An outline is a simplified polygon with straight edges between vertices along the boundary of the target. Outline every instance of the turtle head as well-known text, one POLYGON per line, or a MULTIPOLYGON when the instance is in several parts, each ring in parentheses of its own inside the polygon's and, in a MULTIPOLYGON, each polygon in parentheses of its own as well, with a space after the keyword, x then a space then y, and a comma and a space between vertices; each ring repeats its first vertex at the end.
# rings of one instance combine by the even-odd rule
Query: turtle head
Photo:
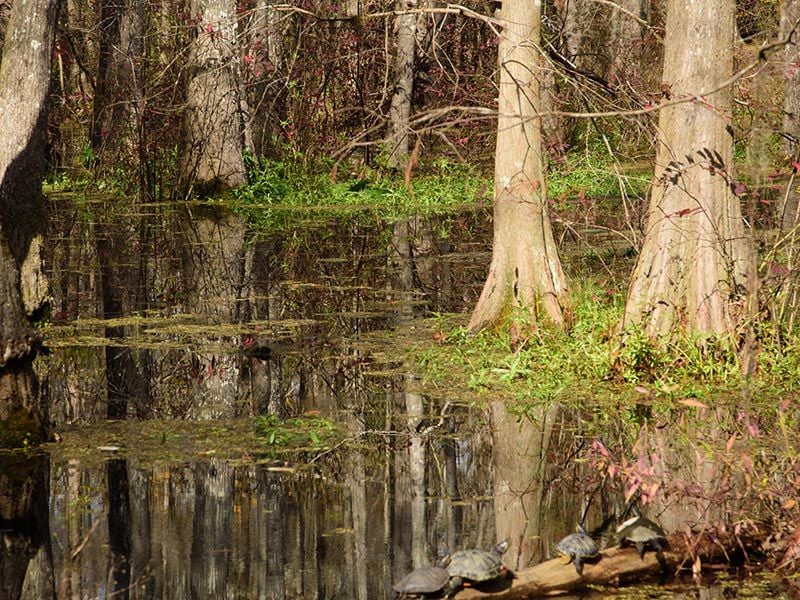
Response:
POLYGON ((509 542, 507 538, 496 545, 491 551, 499 556, 502 556, 508 548, 509 542))

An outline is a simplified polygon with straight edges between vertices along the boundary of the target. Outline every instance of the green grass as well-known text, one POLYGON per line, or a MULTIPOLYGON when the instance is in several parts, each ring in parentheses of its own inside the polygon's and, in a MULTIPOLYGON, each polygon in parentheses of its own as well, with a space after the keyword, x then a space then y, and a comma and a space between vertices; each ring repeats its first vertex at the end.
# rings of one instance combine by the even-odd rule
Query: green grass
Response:
POLYGON ((602 199, 606 198, 619 199, 623 189, 627 197, 645 198, 648 193, 652 177, 652 166, 647 164, 615 168, 614 164, 606 158, 595 160, 591 157, 579 154, 571 154, 560 164, 551 167, 547 177, 548 195, 551 199, 572 198, 583 198, 602 199))
POLYGON ((317 451, 329 449, 335 443, 341 439, 335 423, 331 419, 318 416, 302 416, 285 419, 273 414, 258 417, 256 424, 257 435, 269 448, 277 450, 312 451, 317 451))
MULTIPOLYGON (((245 215, 256 230, 264 233, 283 229, 294 223, 315 219, 357 217, 390 222, 417 215, 445 214, 472 208, 491 206, 493 189, 492 179, 468 165, 439 160, 415 170, 409 189, 401 177, 381 171, 362 168, 356 173, 349 173, 342 169, 334 171, 330 166, 322 164, 309 165, 293 162, 264 160, 257 162, 250 160, 248 185, 234 191, 234 209, 245 215)), ((628 196, 644 197, 650 182, 650 174, 639 169, 618 175, 611 163, 593 163, 582 157, 573 157, 548 174, 548 194, 551 199, 587 198, 616 201, 622 188, 628 196)))
MULTIPOLYGON (((414 216, 441 215, 470 209, 490 207, 493 201, 493 183, 490 175, 466 164, 456 164, 442 159, 418 166, 407 186, 402 175, 379 169, 334 167, 326 162, 307 164, 297 159, 279 160, 257 160, 247 156, 248 180, 246 185, 215 197, 194 201, 212 208, 230 209, 244 216, 254 232, 265 235, 302 226, 312 221, 323 222, 333 219, 361 219, 372 222, 391 222, 414 216)), ((575 154, 548 172, 548 196, 556 202, 591 199, 616 203, 622 188, 630 196, 643 196, 649 183, 649 174, 639 170, 619 175, 608 160, 594 161, 583 155, 575 154)), ((63 174, 47 183, 44 190, 49 193, 72 192, 79 196, 93 197, 99 194, 117 195, 124 200, 125 178, 118 172, 112 180, 71 178, 63 174)), ((610 205, 607 210, 614 211, 617 207, 610 205)))
MULTIPOLYGON (((532 328, 530 337, 512 347, 507 327, 471 334, 460 325, 453 326, 447 317, 438 317, 429 324, 440 344, 426 343, 416 347, 415 359, 430 382, 458 381, 463 389, 473 392, 476 398, 502 397, 521 408, 546 402, 557 402, 581 409, 594 402, 606 403, 609 398, 621 404, 647 399, 668 408, 678 401, 690 399, 709 403, 719 396, 741 396, 743 382, 738 356, 721 341, 680 338, 664 347, 657 346, 638 331, 619 331, 624 301, 624 296, 604 287, 599 280, 585 279, 573 282, 572 301, 574 316, 571 328, 567 332, 545 328, 532 328)), ((800 357, 793 349, 800 340, 784 340, 779 345, 768 340, 762 342, 757 374, 748 384, 753 391, 774 397, 797 392, 800 379, 800 357)))
POLYGON ((278 161, 250 162, 249 183, 233 192, 233 208, 246 216, 255 230, 264 233, 275 231, 310 219, 319 221, 328 218, 365 218, 374 222, 376 218, 389 222, 416 215, 444 214, 490 203, 491 185, 470 167, 439 161, 423 174, 415 175, 409 189, 401 179, 376 171, 365 169, 356 174, 337 172, 323 165, 312 166, 278 161))

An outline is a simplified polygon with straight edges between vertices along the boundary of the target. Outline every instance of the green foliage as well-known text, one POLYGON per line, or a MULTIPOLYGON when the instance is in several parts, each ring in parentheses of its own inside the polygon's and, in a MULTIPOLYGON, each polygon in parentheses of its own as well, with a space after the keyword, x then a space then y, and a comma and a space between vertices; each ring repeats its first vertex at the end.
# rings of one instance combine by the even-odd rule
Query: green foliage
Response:
POLYGON ((320 450, 328 448, 337 438, 336 423, 330 419, 317 416, 301 416, 283 420, 276 415, 271 414, 258 417, 256 424, 257 435, 270 447, 286 450, 320 450))
POLYGON ((604 154, 605 150, 598 150, 596 154, 586 155, 576 153, 567 155, 562 163, 551 166, 547 181, 548 196, 554 199, 574 197, 599 199, 606 198, 620 198, 622 188, 629 197, 645 197, 649 188, 653 169, 648 165, 632 168, 623 169, 619 167, 615 169, 614 163, 604 154))
POLYGON ((618 364, 621 376, 624 381, 632 383, 639 383, 645 380, 652 380, 657 378, 658 374, 668 362, 665 355, 643 331, 633 329, 625 332, 624 336, 624 343, 621 347, 618 364))
POLYGON ((429 377, 453 379, 461 379, 468 390, 484 393, 503 393, 520 405, 565 399, 581 381, 591 381, 593 386, 609 376, 614 358, 614 346, 610 333, 621 315, 619 299, 608 293, 596 283, 587 283, 573 293, 576 326, 568 333, 546 328, 535 330, 531 337, 523 341, 512 351, 507 327, 495 331, 482 331, 472 336, 461 327, 454 328, 445 336, 442 345, 424 349, 417 356, 429 377))
MULTIPOLYGON (((671 410, 677 403, 740 395, 743 381, 739 356, 728 340, 703 337, 680 337, 663 348, 635 329, 618 331, 625 299, 618 292, 607 289, 599 280, 577 281, 572 292, 573 322, 568 332, 544 328, 528 328, 531 337, 522 340, 509 338, 508 327, 471 334, 461 326, 451 326, 445 316, 438 316, 431 325, 436 330, 432 337, 441 343, 417 346, 415 358, 429 381, 460 385, 466 393, 478 397, 506 398, 522 412, 540 403, 557 401, 583 410, 593 410, 610 402, 620 407, 645 399, 658 409, 671 410)), ((799 336, 795 339, 763 344, 760 352, 756 376, 749 384, 753 390, 767 392, 772 396, 797 390, 800 379, 800 355, 792 349, 800 346, 799 336)))
POLYGON ((278 231, 303 220, 305 215, 313 211, 313 219, 361 217, 374 221, 376 215, 389 222, 414 215, 442 214, 489 201, 491 185, 467 166, 438 161, 425 173, 414 177, 409 190, 402 180, 389 177, 379 172, 365 169, 358 173, 337 173, 324 164, 308 166, 298 162, 248 160, 248 184, 234 192, 235 209, 246 216, 255 230, 262 233, 278 231))

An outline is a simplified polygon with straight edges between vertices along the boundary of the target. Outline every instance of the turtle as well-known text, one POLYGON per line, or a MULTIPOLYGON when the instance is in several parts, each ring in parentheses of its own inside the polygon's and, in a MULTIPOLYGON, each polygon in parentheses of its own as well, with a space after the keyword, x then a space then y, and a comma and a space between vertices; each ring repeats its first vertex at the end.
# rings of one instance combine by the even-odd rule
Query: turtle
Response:
POLYGON ((620 524, 616 530, 618 545, 623 548, 628 543, 635 546, 642 560, 648 545, 655 550, 659 563, 664 571, 668 569, 662 550, 666 547, 666 535, 663 529, 658 524, 643 516, 641 511, 634 505, 631 509, 634 516, 620 524))
POLYGON ((461 586, 464 580, 479 582, 492 580, 508 572, 501 559, 508 546, 508 541, 504 540, 489 550, 477 549, 460 550, 452 554, 447 569, 450 576, 450 580, 447 586, 445 595, 449 597, 461 586))
POLYGON ((556 547, 557 551, 563 556, 568 559, 565 564, 572 562, 578 575, 582 577, 583 571, 583 564, 586 559, 591 559, 599 556, 599 549, 596 543, 581 525, 578 525, 576 532, 568 535, 559 541, 556 547))
POLYGON ((435 565, 428 565, 415 569, 403 577, 400 581, 393 585, 393 589, 399 596, 408 596, 429 594, 433 594, 442 591, 450 580, 450 575, 446 569, 450 561, 450 555, 444 557, 435 565))

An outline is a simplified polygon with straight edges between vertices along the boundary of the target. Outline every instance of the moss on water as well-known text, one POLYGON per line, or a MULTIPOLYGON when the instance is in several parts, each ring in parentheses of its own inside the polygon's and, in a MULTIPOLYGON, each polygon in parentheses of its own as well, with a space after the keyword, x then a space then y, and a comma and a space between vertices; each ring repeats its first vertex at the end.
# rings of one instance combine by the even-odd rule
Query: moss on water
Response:
POLYGON ((61 441, 43 446, 55 460, 80 460, 83 464, 101 463, 111 458, 134 457, 139 464, 180 463, 205 458, 216 458, 237 463, 272 464, 276 460, 299 464, 318 453, 325 453, 338 443, 348 443, 341 430, 330 420, 316 416, 308 419, 300 417, 284 421, 274 418, 265 432, 263 419, 237 419, 206 421, 164 420, 138 421, 108 421, 90 426, 68 427, 59 431, 61 441))

